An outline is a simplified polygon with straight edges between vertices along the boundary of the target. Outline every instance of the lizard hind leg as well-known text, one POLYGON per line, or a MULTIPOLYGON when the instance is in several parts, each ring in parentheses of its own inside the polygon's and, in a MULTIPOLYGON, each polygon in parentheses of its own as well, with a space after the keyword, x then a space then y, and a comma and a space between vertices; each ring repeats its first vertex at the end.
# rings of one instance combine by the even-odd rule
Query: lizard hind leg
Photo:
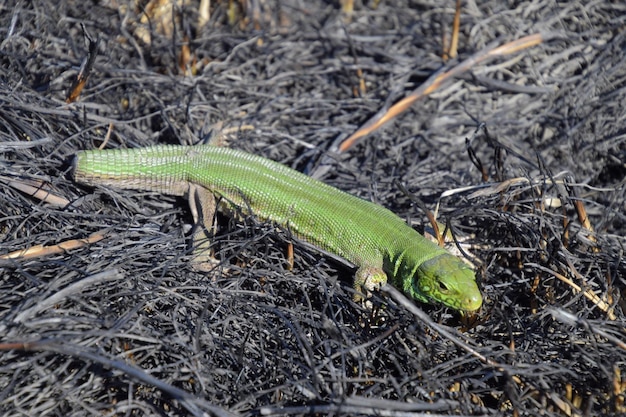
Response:
POLYGON ((215 234, 215 228, 216 199, 213 193, 208 189, 199 185, 194 184, 190 184, 188 196, 190 208, 193 217, 194 223, 192 235, 192 242, 194 254, 193 261, 193 268, 199 271, 207 272, 215 268, 220 263, 214 256, 214 252, 211 246, 211 239, 215 234))
POLYGON ((358 302, 362 302, 369 308, 371 308, 371 302, 365 300, 371 297, 373 291, 379 291, 381 287, 387 283, 387 275, 381 268, 368 266, 360 266, 356 272, 354 283, 354 288, 356 292, 354 296, 354 301, 358 302))

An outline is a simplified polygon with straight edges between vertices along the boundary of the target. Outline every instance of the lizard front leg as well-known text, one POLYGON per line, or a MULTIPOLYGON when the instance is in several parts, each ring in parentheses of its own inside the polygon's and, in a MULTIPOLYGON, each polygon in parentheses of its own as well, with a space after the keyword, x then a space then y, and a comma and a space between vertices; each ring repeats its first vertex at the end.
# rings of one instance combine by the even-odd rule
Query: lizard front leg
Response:
POLYGON ((373 291, 378 291, 381 287, 387 283, 387 275, 381 268, 370 266, 360 266, 356 272, 354 283, 354 288, 356 292, 353 299, 357 302, 363 302, 367 307, 371 308, 371 302, 365 300, 371 297, 373 291))

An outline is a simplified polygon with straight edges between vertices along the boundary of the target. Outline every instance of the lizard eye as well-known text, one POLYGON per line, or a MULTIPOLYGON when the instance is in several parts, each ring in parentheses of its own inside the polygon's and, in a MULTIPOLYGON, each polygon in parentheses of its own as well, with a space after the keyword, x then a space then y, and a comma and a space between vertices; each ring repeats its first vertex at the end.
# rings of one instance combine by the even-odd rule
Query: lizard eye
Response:
POLYGON ((441 281, 438 281, 439 289, 439 291, 443 293, 447 293, 449 290, 445 283, 441 281))

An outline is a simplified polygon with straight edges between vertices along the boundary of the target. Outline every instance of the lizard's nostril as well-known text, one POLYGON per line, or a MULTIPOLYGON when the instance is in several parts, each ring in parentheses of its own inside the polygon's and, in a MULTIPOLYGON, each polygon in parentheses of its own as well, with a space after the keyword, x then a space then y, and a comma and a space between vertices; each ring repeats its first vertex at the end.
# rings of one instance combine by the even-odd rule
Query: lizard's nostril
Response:
POLYGON ((473 294, 469 297, 466 298, 464 304, 464 309, 467 311, 475 311, 479 309, 482 305, 483 300, 481 295, 482 294, 478 293, 477 294, 473 294))

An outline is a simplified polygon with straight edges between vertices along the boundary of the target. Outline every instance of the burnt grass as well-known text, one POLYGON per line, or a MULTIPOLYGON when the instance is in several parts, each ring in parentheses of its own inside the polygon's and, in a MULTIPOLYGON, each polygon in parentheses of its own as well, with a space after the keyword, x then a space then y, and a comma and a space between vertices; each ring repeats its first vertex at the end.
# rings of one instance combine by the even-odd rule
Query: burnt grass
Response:
POLYGON ((7 1, 0 10, 0 256, 42 245, 42 254, 0 259, 0 414, 13 416, 108 415, 308 415, 583 416, 620 415, 626 411, 625 247, 626 215, 626 7, 622 2, 486 1, 462 5, 458 60, 536 32, 546 35, 541 44, 475 65, 342 154, 333 148, 380 111, 410 94, 444 66, 442 35, 450 38, 455 2, 405 1, 358 2, 351 16, 343 15, 338 1, 252 1, 228 22, 228 2, 212 1, 210 21, 200 27, 197 0, 160 12, 155 2, 7 1), (429 222, 418 201, 451 227, 468 259, 473 261, 485 302, 476 317, 468 318, 441 306, 417 304, 422 316, 386 291, 373 296, 373 311, 352 300, 353 269, 295 242, 293 268, 288 261, 289 233, 250 217, 219 217, 219 231, 213 243, 220 266, 208 274, 194 270, 189 242, 191 213, 185 199, 148 192, 91 188, 72 182, 71 157, 77 150, 170 144, 193 145, 217 138, 229 146, 261 155, 313 175, 338 188, 387 207, 419 228, 429 222), (91 48, 95 60, 84 89, 72 104, 65 101, 91 48), (103 232, 105 239, 72 249, 58 247, 103 232))

